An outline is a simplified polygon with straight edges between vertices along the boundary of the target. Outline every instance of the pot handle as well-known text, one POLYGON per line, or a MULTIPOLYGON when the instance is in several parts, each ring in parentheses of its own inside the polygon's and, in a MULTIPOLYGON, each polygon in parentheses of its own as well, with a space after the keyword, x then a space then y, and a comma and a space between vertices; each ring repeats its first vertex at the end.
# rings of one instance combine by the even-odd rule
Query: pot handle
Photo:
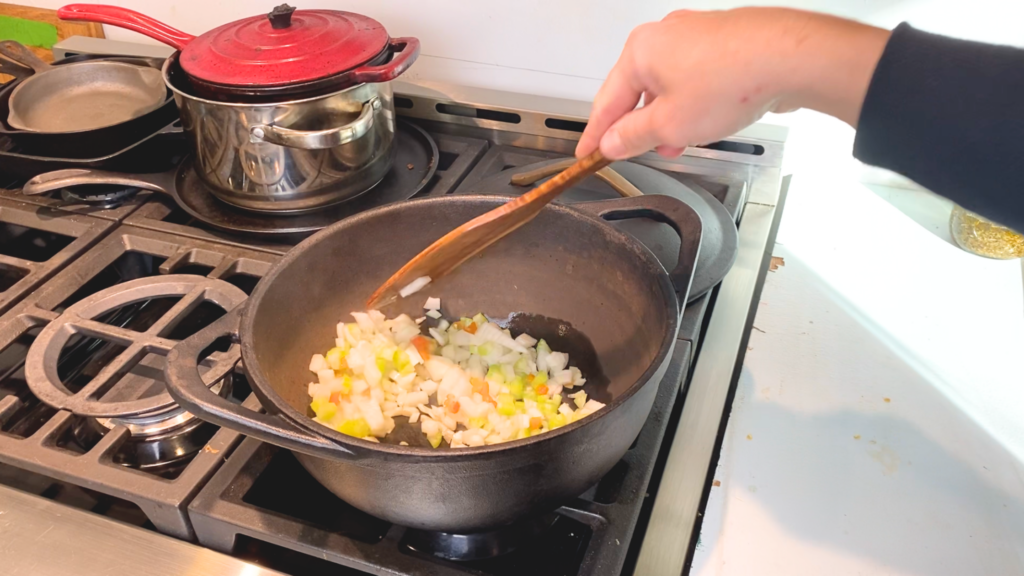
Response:
POLYGON ((372 128, 374 120, 374 113, 382 107, 380 98, 375 96, 363 106, 360 114, 355 121, 339 127, 323 130, 312 131, 296 130, 270 125, 253 125, 249 128, 250 142, 255 143, 265 142, 297 149, 322 149, 331 148, 349 143, 362 137, 372 128))
POLYGON ((166 357, 165 380, 170 396, 188 411, 201 419, 281 447, 317 456, 334 458, 343 457, 355 457, 354 453, 344 447, 296 427, 280 416, 253 411, 233 403, 211 391, 199 374, 198 361, 200 354, 218 338, 228 335, 234 343, 239 343, 239 328, 241 316, 241 306, 235 308, 202 330, 177 344, 166 357))
POLYGON ((609 221, 639 218, 647 218, 667 224, 673 228, 680 237, 680 248, 677 266, 668 274, 677 294, 680 306, 684 306, 688 299, 692 279, 699 253, 702 236, 702 220, 694 209, 684 202, 672 197, 661 195, 645 195, 643 196, 572 204, 570 207, 609 221))
POLYGON ((420 42, 417 38, 409 37, 389 39, 389 50, 398 51, 391 61, 385 64, 374 66, 364 66, 351 71, 353 81, 357 83, 375 83, 388 82, 395 79, 407 70, 417 59, 420 49, 420 42))
POLYGON ((95 22, 114 26, 134 31, 171 46, 180 51, 189 43, 194 40, 194 36, 178 30, 150 17, 135 11, 115 6, 87 4, 71 4, 58 9, 57 14, 61 20, 95 22))

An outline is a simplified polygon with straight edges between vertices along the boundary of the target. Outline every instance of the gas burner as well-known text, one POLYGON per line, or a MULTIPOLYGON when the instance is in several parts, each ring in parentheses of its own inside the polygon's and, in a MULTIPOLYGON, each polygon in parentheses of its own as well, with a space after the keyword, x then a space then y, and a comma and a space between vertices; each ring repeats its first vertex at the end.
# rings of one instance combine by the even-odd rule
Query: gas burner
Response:
MULTIPOLYGON (((92 446, 117 426, 124 426, 131 436, 114 456, 113 461, 118 464, 133 468, 158 472, 174 467, 187 460, 208 442, 217 429, 214 425, 204 422, 182 408, 176 406, 170 410, 154 415, 124 418, 78 418, 71 429, 76 441, 82 447, 92 446)), ((229 375, 210 388, 224 398, 231 394, 233 378, 229 375)))
POLYGON ((407 530, 403 543, 410 548, 421 553, 453 561, 471 561, 497 557, 507 554, 540 537, 552 527, 558 518, 557 514, 550 514, 542 517, 521 521, 494 530, 469 534, 460 534, 414 530, 407 530))
POLYGON ((61 198, 65 204, 84 204, 105 209, 112 209, 120 206, 140 192, 140 188, 111 185, 86 185, 73 188, 63 188, 60 192, 61 198))

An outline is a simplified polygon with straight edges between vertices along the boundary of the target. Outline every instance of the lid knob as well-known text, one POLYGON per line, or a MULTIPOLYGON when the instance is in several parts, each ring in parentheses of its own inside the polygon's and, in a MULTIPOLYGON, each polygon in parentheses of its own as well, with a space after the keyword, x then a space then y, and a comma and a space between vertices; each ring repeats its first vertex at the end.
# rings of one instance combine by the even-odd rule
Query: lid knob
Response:
POLYGON ((291 18, 293 13, 296 9, 287 4, 283 4, 276 7, 268 14, 268 18, 270 21, 273 29, 283 29, 291 26, 291 18))

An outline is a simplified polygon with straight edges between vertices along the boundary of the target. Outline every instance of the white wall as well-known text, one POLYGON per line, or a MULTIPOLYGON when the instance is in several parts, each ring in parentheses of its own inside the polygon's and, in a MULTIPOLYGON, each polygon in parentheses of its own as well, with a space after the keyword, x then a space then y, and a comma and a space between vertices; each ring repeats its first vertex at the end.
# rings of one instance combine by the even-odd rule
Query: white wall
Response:
MULTIPOLYGON (((891 27, 904 20, 933 31, 989 41, 1024 45, 1024 3, 1019 0, 974 0, 968 3, 952 0, 787 0, 744 2, 736 0, 513 0, 502 2, 478 0, 292 0, 300 8, 330 8, 363 13, 381 21, 393 36, 413 35, 422 39, 424 55, 410 73, 410 78, 446 82, 589 101, 614 62, 630 30, 638 24, 659 19, 675 8, 718 9, 754 4, 783 5, 828 12, 891 27)), ((158 2, 151 0, 116 0, 112 3, 138 10, 195 35, 232 20, 268 11, 283 0, 175 0, 158 2)), ((107 26, 108 38, 142 42, 139 35, 107 26)), ((22 4, 56 8, 68 2, 61 0, 22 0, 22 4)))

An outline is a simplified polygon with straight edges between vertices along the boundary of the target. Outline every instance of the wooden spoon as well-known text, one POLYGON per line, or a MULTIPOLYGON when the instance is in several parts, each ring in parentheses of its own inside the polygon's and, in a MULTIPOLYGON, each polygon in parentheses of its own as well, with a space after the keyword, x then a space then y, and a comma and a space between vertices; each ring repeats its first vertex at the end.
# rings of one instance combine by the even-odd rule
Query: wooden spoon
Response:
POLYGON ((411 260, 374 292, 367 302, 368 309, 375 309, 397 299, 401 290, 416 280, 426 277, 435 281, 484 249, 528 222, 561 193, 611 163, 598 150, 577 161, 571 166, 526 194, 480 216, 460 226, 435 242, 411 260))

